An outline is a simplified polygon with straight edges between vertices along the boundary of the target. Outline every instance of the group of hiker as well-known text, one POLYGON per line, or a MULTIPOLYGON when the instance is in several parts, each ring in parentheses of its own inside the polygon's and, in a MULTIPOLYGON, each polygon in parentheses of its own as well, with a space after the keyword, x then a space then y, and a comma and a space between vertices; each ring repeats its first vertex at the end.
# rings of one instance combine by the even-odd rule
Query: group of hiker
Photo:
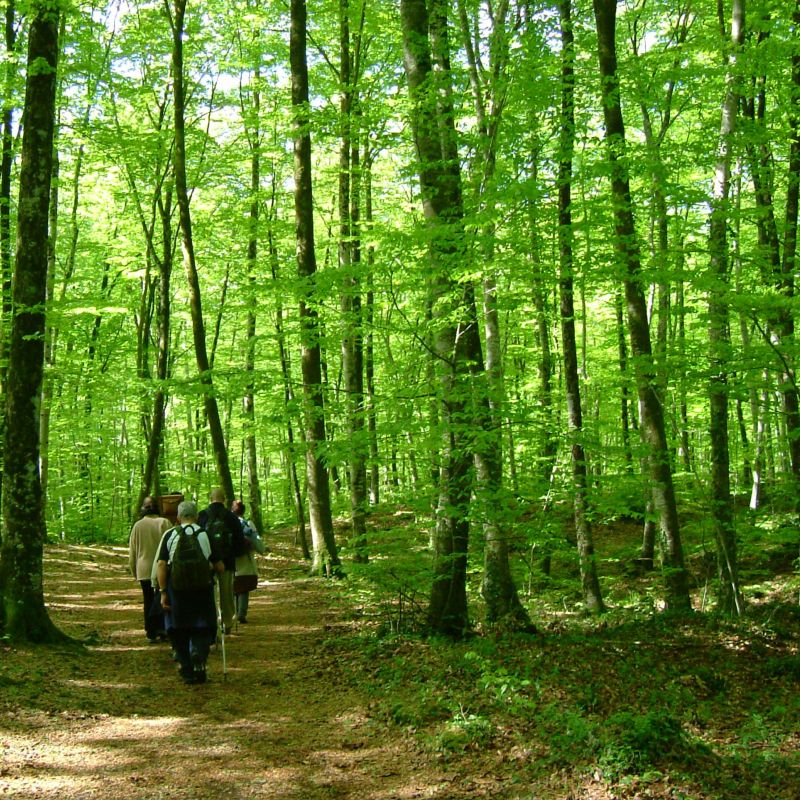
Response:
POLYGON ((132 527, 129 543, 129 562, 131 573, 139 581, 142 592, 145 636, 150 643, 169 641, 183 681, 188 684, 201 684, 207 681, 206 664, 211 646, 219 636, 223 637, 231 632, 235 620, 246 625, 250 592, 256 588, 258 581, 255 553, 265 553, 266 547, 259 534, 245 517, 245 504, 237 499, 228 509, 223 489, 215 488, 210 491, 208 507, 199 512, 195 502, 186 499, 177 506, 177 526, 162 514, 157 500, 151 496, 144 499, 140 518, 132 527))

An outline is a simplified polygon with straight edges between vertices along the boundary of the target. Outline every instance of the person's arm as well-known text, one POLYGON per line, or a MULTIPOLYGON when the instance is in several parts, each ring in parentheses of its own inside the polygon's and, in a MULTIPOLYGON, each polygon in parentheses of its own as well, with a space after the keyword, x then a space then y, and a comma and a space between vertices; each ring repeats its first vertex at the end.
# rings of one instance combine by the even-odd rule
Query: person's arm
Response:
POLYGON ((264 554, 266 549, 265 543, 264 541, 258 532, 248 520, 246 526, 246 534, 253 545, 253 547, 257 553, 264 554))
POLYGON ((157 589, 160 593, 162 609, 170 610, 169 597, 167 591, 168 572, 167 563, 165 560, 159 560, 157 564, 157 589))
POLYGON ((135 531, 132 529, 129 540, 129 569, 133 577, 136 578, 136 571, 137 553, 138 547, 135 538, 135 531))

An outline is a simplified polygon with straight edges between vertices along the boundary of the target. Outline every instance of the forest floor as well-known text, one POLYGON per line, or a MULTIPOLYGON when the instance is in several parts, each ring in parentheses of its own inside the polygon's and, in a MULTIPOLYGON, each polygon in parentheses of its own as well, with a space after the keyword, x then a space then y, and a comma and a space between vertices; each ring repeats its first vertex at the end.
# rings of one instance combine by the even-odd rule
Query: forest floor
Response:
POLYGON ((86 647, 13 648, 0 642, 0 797, 29 800, 243 800, 247 798, 398 800, 406 798, 540 800, 612 800, 616 798, 726 799, 800 798, 797 633, 794 623, 786 636, 744 637, 707 625, 679 627, 667 635, 663 626, 598 627, 591 640, 564 634, 556 622, 543 635, 451 645, 412 638, 366 638, 336 584, 308 578, 287 533, 270 538, 271 552, 260 560, 261 582, 251 597, 250 621, 226 638, 227 675, 219 646, 211 653, 208 684, 186 687, 178 679, 167 645, 148 645, 141 629, 140 588, 128 575, 126 547, 49 545, 45 558, 48 608, 56 624, 86 647), (602 729, 588 720, 600 711, 619 728, 635 728, 644 717, 624 716, 644 689, 664 696, 691 695, 691 709, 677 726, 692 730, 692 745, 658 715, 645 718, 654 732, 617 749, 602 744, 602 729), (671 761, 651 768, 640 752, 654 743, 671 761), (587 766, 587 753, 601 752, 600 767, 587 766), (634 761, 634 777, 622 777, 634 761))

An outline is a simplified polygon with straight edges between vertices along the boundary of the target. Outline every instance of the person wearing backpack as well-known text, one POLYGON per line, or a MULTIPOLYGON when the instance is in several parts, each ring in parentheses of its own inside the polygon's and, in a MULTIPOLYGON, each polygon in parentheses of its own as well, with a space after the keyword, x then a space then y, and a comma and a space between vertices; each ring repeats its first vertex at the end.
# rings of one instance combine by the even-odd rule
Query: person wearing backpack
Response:
POLYGON ((167 631, 175 651, 182 679, 187 684, 206 683, 206 664, 211 644, 216 640, 217 619, 213 587, 214 572, 218 577, 224 573, 224 565, 219 552, 214 543, 198 523, 197 505, 191 501, 183 501, 178 508, 179 524, 165 534, 162 541, 157 564, 158 583, 167 631))
POLYGON ((240 500, 235 500, 231 506, 231 510, 238 518, 246 540, 249 545, 245 553, 237 557, 235 562, 234 589, 237 619, 240 624, 246 624, 249 604, 249 592, 257 588, 258 582, 258 572, 255 553, 263 554, 266 550, 265 543, 250 522, 244 518, 245 504, 240 500))
POLYGON ((233 585, 236 558, 246 552, 247 545, 239 520, 225 505, 226 499, 224 491, 218 486, 210 491, 209 498, 210 502, 208 507, 200 513, 199 522, 208 535, 210 540, 216 544, 225 568, 219 580, 220 607, 224 634, 230 634, 235 613, 235 600, 233 585))

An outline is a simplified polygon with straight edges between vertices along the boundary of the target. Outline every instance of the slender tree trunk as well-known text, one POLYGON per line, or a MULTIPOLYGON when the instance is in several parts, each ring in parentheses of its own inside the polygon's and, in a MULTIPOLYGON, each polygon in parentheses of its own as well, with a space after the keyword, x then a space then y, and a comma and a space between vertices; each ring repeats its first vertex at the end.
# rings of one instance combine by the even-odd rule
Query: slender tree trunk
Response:
POLYGON ((45 607, 43 579, 43 546, 46 539, 46 519, 42 502, 39 466, 39 411, 44 363, 45 311, 48 258, 48 219, 55 121, 55 108, 60 8, 49 3, 35 1, 30 8, 31 20, 29 34, 15 267, 13 290, 8 372, 11 379, 5 395, 5 413, 8 426, 3 451, 4 464, 2 502, 4 534, 0 551, 0 630, 7 640, 41 642, 62 641, 66 638, 52 623, 45 607))
MULTIPOLYGON (((508 547, 508 531, 503 519, 503 511, 507 504, 503 487, 502 430, 506 394, 503 370, 501 335, 498 307, 497 272, 495 266, 495 234, 493 196, 495 177, 497 136, 505 103, 504 79, 508 58, 507 19, 509 2, 501 0, 495 10, 488 48, 490 53, 489 72, 492 76, 487 87, 482 83, 472 42, 468 17, 463 0, 458 1, 462 40, 466 49, 475 110, 481 143, 476 171, 480 174, 482 211, 488 220, 483 231, 482 260, 483 265, 482 298, 486 350, 485 377, 486 389, 475 405, 482 431, 476 436, 475 461, 485 544, 482 594, 486 604, 486 622, 525 628, 531 628, 530 618, 519 600, 510 569, 508 547)), ((482 381, 481 343, 475 329, 471 350, 475 354, 473 371, 478 386, 482 381)), ((551 412, 549 373, 543 384, 546 413, 551 412)), ((543 361, 550 367, 549 336, 546 328, 543 361)))
MULTIPOLYGON (((723 104, 709 228, 710 276, 712 283, 709 295, 709 338, 712 375, 709 388, 712 489, 712 514, 718 557, 718 606, 726 614, 743 614, 743 600, 739 586, 730 479, 728 424, 728 386, 730 339, 728 298, 730 278, 727 232, 728 227, 732 138, 735 128, 738 97, 734 78, 735 54, 729 65, 723 104)), ((734 0, 731 37, 735 53, 741 48, 744 34, 744 0, 734 0)))
POLYGON ((620 390, 620 419, 626 470, 632 473, 633 465, 633 458, 630 440, 630 401, 628 385, 628 356, 625 336, 623 296, 618 291, 615 296, 615 307, 617 331, 618 359, 621 385, 620 390))
MULTIPOLYGON (((784 298, 783 304, 769 315, 769 335, 773 348, 782 353, 791 352, 795 326, 792 299, 794 295, 794 270, 787 271, 785 260, 781 263, 780 242, 773 201, 774 172, 774 158, 768 143, 765 118, 767 101, 766 88, 766 75, 761 75, 754 83, 754 96, 743 99, 744 111, 750 120, 759 142, 748 140, 747 146, 757 211, 756 220, 760 256, 762 260, 764 276, 784 298)), ((800 509, 800 404, 795 379, 795 371, 785 356, 779 388, 782 401, 796 505, 800 509)), ((785 238, 790 247, 795 247, 791 219, 791 206, 795 204, 794 214, 796 227, 796 198, 792 184, 792 149, 790 145, 785 238)), ((768 32, 759 34, 759 44, 768 37, 768 32)))
POLYGON ((689 610, 691 606, 680 532, 663 412, 657 390, 657 376, 652 355, 645 300, 641 282, 641 260, 634 219, 625 151, 625 132, 620 100, 616 53, 616 0, 594 0, 603 106, 615 218, 615 243, 623 268, 628 322, 642 418, 640 429, 648 454, 655 504, 659 519, 659 532, 666 589, 666 606, 674 610, 689 610))
POLYGON ((322 363, 319 336, 320 323, 315 306, 315 285, 316 259, 314 246, 311 159, 311 140, 309 128, 309 93, 306 54, 306 0, 291 0, 290 51, 294 132, 295 220, 296 227, 298 275, 304 287, 300 305, 301 345, 306 427, 306 473, 313 548, 312 574, 339 572, 340 561, 335 543, 330 500, 330 479, 323 452, 326 438, 322 385, 322 363))
POLYGON ((160 484, 158 468, 162 448, 167 397, 164 389, 169 373, 171 322, 171 280, 173 263, 172 202, 171 190, 167 189, 166 197, 159 196, 156 203, 161 221, 162 253, 157 262, 159 273, 157 292, 156 328, 157 334, 156 388, 153 395, 152 413, 149 428, 148 447, 137 504, 137 508, 142 508, 144 497, 155 492, 154 488, 160 484))
MULTIPOLYGON (((366 409, 369 446, 369 488, 370 502, 376 506, 380 501, 380 483, 378 439, 377 435, 374 339, 375 308, 373 287, 374 273, 374 247, 370 244, 367 249, 368 287, 366 297, 365 322, 366 327, 365 348, 366 409)), ((364 160, 365 212, 365 222, 367 230, 371 229, 373 220, 372 205, 372 186, 371 157, 364 160)))
POLYGON ((204 407, 213 447, 219 479, 227 499, 233 499, 235 495, 225 440, 214 389, 211 367, 207 350, 202 308, 202 300, 193 242, 189 195, 187 186, 185 130, 185 100, 183 58, 183 43, 186 0, 174 0, 173 12, 170 16, 173 36, 172 58, 175 138, 174 161, 175 185, 182 239, 183 260, 189 286, 195 356, 204 397, 204 407))
POLYGON ((564 374, 572 455, 572 474, 574 517, 584 600, 590 613, 599 614, 605 610, 597 570, 587 496, 587 473, 585 456, 582 440, 582 413, 575 328, 571 200, 572 169, 575 131, 574 110, 574 72, 575 50, 570 0, 560 0, 559 9, 562 44, 561 86, 562 90, 559 155, 558 191, 559 225, 558 229, 560 274, 559 283, 564 374))
POLYGON ((261 491, 258 473, 255 406, 256 313, 255 308, 257 300, 259 219, 261 174, 261 138, 260 115, 261 97, 260 90, 261 74, 258 65, 254 71, 252 97, 252 112, 255 120, 248 133, 251 156, 251 176, 247 260, 250 297, 247 314, 244 371, 247 379, 243 399, 243 408, 245 427, 245 445, 248 481, 248 494, 249 516, 258 531, 263 533, 265 529, 262 514, 261 491))
MULTIPOLYGON (((360 250, 358 245, 359 187, 358 160, 359 156, 357 127, 355 114, 358 54, 353 52, 350 29, 350 0, 340 0, 339 9, 340 37, 340 71, 339 78, 341 87, 340 122, 341 128, 338 195, 340 231, 339 248, 339 266, 341 274, 341 307, 344 329, 341 345, 349 446, 348 463, 352 534, 353 558, 356 562, 367 562, 366 533, 367 491, 364 422, 363 326, 360 287, 360 250)), ((361 38, 356 34, 355 42, 361 38)))
POLYGON ((297 537, 304 559, 311 560, 311 555, 306 534, 305 509, 297 469, 296 459, 297 449, 294 436, 294 427, 292 421, 292 408, 295 404, 295 398, 292 386, 290 365, 285 343, 285 335, 283 327, 283 304, 278 284, 279 257, 272 229, 272 224, 275 218, 275 178, 273 174, 272 195, 272 204, 273 212, 270 217, 268 229, 269 254, 273 283, 276 288, 275 326, 283 386, 284 412, 286 416, 287 442, 286 455, 288 482, 297 521, 297 537))
MULTIPOLYGON (((798 211, 800 196, 800 52, 795 48, 791 64, 791 84, 790 91, 791 103, 789 116, 790 146, 787 175, 788 179, 785 215, 784 237, 783 272, 785 276, 794 275, 796 263, 798 220, 798 211)), ((796 31, 800 26, 800 0, 796 0, 793 18, 796 31)))
POLYGON ((7 339, 10 322, 12 260, 11 217, 11 199, 14 139, 14 108, 12 104, 14 79, 16 70, 14 65, 13 56, 16 49, 15 6, 14 0, 7 0, 4 21, 6 67, 3 78, 4 86, 4 100, 2 106, 1 134, 2 138, 2 154, 0 158, 0 365, 0 396, 4 396, 6 389, 6 363, 7 339))

